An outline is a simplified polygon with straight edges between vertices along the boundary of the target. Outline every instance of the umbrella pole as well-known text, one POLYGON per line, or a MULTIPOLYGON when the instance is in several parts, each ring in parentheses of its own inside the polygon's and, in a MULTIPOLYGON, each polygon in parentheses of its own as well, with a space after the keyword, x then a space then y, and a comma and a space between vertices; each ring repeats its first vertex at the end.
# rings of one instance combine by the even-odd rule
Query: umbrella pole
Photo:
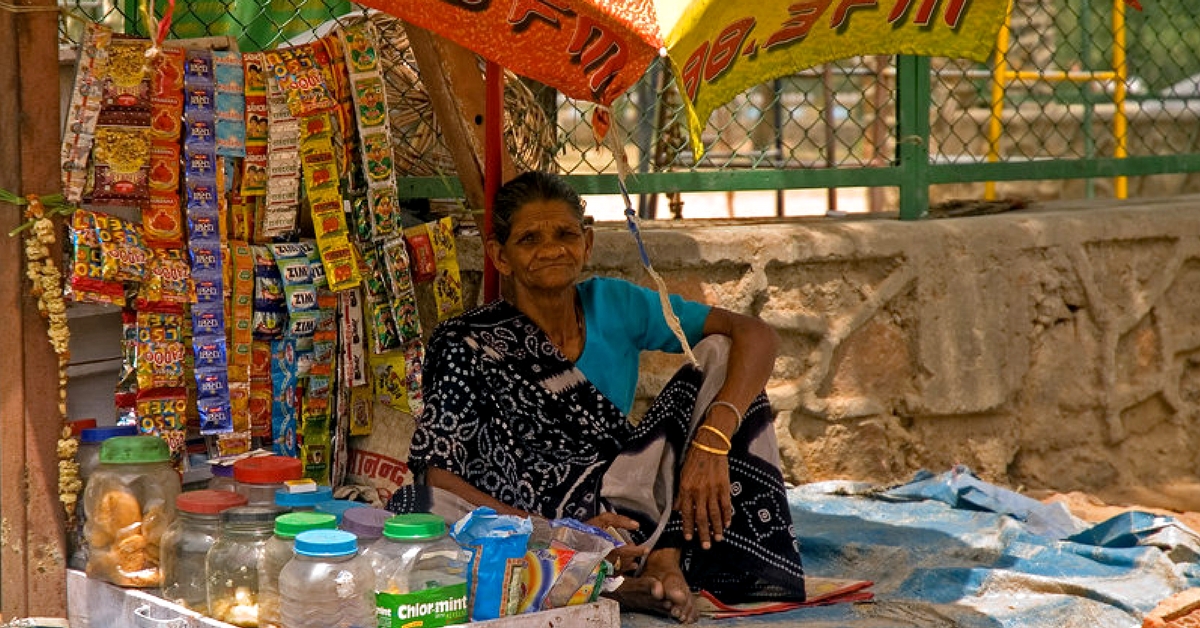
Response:
MULTIPOLYGON (((485 203, 482 235, 485 241, 492 232, 494 197, 501 184, 503 137, 503 72, 499 64, 487 60, 485 76, 485 156, 484 179, 485 203)), ((499 299, 499 274, 490 257, 485 254, 483 284, 484 302, 489 303, 499 299)))

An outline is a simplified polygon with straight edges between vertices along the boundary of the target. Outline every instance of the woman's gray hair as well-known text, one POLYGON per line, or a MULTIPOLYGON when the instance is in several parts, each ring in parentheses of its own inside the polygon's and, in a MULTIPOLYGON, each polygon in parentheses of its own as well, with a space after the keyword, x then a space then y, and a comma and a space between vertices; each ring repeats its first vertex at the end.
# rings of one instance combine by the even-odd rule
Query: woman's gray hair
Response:
POLYGON ((528 171, 505 183, 497 192, 494 200, 492 221, 492 234, 500 244, 505 244, 511 233, 512 219, 516 212, 529 203, 539 201, 560 201, 566 204, 580 223, 584 225, 584 204, 578 192, 562 177, 556 174, 539 171, 528 171))

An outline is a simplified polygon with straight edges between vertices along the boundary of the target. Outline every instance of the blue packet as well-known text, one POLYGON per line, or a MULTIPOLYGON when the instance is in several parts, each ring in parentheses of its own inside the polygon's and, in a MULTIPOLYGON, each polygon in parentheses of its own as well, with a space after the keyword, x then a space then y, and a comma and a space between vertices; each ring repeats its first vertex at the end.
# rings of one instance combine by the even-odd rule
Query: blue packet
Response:
POLYGON ((467 582, 471 621, 480 621, 517 614, 522 597, 522 582, 528 541, 533 529, 532 523, 528 518, 508 515, 500 515, 492 508, 480 506, 451 526, 450 536, 469 554, 467 582))

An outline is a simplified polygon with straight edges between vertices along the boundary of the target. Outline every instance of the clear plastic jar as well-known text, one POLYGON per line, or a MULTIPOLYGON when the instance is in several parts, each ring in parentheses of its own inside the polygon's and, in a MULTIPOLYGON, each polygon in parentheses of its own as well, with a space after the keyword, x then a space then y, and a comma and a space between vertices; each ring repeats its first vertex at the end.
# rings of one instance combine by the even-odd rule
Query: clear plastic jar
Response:
POLYGON ((317 503, 332 500, 332 489, 327 486, 317 486, 315 490, 300 492, 290 492, 288 488, 276 489, 274 500, 275 505, 295 511, 314 511, 317 503))
POLYGON ((274 534, 266 543, 263 564, 259 577, 259 628, 279 628, 282 622, 278 582, 281 571, 294 554, 294 540, 297 534, 310 530, 336 528, 336 519, 332 514, 301 511, 279 515, 275 521, 274 534))
POLYGON ((206 555, 213 544, 219 532, 219 515, 223 510, 246 505, 246 497, 230 491, 199 490, 181 493, 176 499, 177 519, 163 534, 161 545, 162 597, 207 615, 207 600, 205 570, 206 555))
POLYGON ((205 564, 206 588, 209 616, 224 622, 245 628, 256 628, 258 624, 258 606, 259 574, 265 554, 265 544, 273 534, 275 518, 284 511, 273 506, 249 505, 228 509, 221 513, 218 537, 207 554, 205 564))
POLYGON ((382 537, 364 551, 364 557, 370 561, 376 576, 375 604, 383 626, 384 612, 391 616, 391 625, 441 626, 468 622, 469 611, 466 580, 467 555, 457 543, 448 536, 445 522, 440 516, 427 513, 415 513, 395 516, 386 521, 382 537))
POLYGON ((250 457, 236 461, 233 466, 233 471, 236 482, 236 490, 247 497, 250 505, 274 505, 276 491, 285 487, 285 481, 301 479, 303 473, 303 465, 299 459, 286 456, 271 455, 250 457))
POLYGON ((157 587, 161 585, 160 557, 161 537, 175 517, 175 500, 181 490, 180 476, 171 465, 168 444, 157 436, 117 436, 105 440, 101 447, 98 468, 92 473, 84 493, 85 536, 89 552, 86 569, 88 576, 122 586, 157 587))
MULTIPOLYGON (((133 436, 138 434, 136 426, 114 426, 99 428, 95 427, 95 419, 89 419, 91 427, 87 427, 85 422, 78 422, 86 426, 80 429, 79 438, 79 445, 76 455, 82 487, 81 491, 86 488, 87 480, 98 467, 100 448, 104 440, 116 436, 133 436)), ((87 545, 84 534, 84 525, 87 521, 83 500, 77 502, 76 513, 77 524, 71 535, 71 552, 70 567, 82 570, 86 568, 88 553, 87 545)))
POLYGON ((357 541, 352 533, 339 530, 313 530, 299 533, 295 540, 294 557, 285 565, 280 575, 280 587, 283 628, 374 628, 377 624, 374 602, 374 574, 369 562, 357 554, 357 541))
POLYGON ((209 481, 207 488, 211 490, 229 491, 236 492, 237 483, 233 476, 233 469, 232 465, 222 464, 209 464, 212 476, 209 481))
POLYGON ((395 513, 380 508, 353 508, 346 510, 339 525, 340 529, 354 533, 358 539, 360 546, 365 548, 382 536, 384 526, 387 520, 395 516, 395 513))

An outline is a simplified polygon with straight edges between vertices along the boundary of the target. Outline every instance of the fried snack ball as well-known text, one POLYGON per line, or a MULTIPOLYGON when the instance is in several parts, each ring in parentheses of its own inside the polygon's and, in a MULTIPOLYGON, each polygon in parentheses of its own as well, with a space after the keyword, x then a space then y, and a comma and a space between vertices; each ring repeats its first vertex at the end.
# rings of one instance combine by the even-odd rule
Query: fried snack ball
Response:
POLYGON ((127 535, 134 526, 141 523, 142 513, 137 499, 133 494, 119 490, 111 490, 103 494, 97 505, 95 513, 89 513, 88 528, 87 534, 89 543, 93 548, 102 548, 127 535))

